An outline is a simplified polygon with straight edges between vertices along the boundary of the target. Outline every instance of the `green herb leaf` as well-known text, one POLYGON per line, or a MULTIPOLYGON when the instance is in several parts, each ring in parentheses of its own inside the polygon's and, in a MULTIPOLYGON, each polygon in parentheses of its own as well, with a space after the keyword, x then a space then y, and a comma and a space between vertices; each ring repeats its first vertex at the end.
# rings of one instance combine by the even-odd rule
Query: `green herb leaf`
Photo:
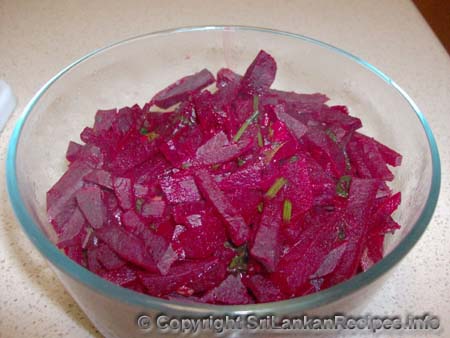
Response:
POLYGON ((325 132, 331 140, 335 143, 337 143, 337 137, 335 133, 330 129, 326 129, 325 132))
POLYGON ((339 196, 346 198, 348 197, 349 193, 350 184, 351 180, 351 176, 347 175, 345 175, 341 177, 337 183, 336 188, 336 194, 339 196))
POLYGON ((286 199, 283 204, 283 220, 285 223, 289 223, 291 221, 292 213, 292 203, 290 200, 286 199))
POLYGON ((258 110, 259 102, 259 98, 256 94, 253 97, 253 108, 254 112, 253 113, 242 125, 236 134, 233 138, 233 141, 236 142, 240 139, 246 130, 253 121, 258 117, 259 113, 259 108, 258 110))
POLYGON ((264 152, 264 163, 266 164, 270 163, 272 159, 279 150, 282 147, 287 143, 285 142, 283 143, 273 143, 270 149, 264 152))
POLYGON ((260 202, 257 207, 258 212, 261 213, 263 212, 263 208, 264 206, 263 202, 260 202))
POLYGON ((298 161, 299 160, 298 156, 294 155, 295 156, 292 156, 289 160, 290 163, 294 163, 298 161))
POLYGON ((185 162, 181 164, 181 168, 184 169, 189 169, 187 168, 191 167, 192 164, 188 162, 185 162))
POLYGON ((259 97, 258 95, 254 95, 253 98, 253 111, 255 112, 259 112, 259 97))
POLYGON ((225 242, 230 246, 225 245, 226 247, 230 247, 235 251, 236 255, 232 260, 228 266, 228 270, 232 272, 244 272, 247 270, 248 256, 248 250, 246 244, 243 245, 239 247, 233 247, 229 242, 225 242))
POLYGON ((243 166, 246 162, 245 160, 239 157, 237 159, 237 164, 239 167, 243 166))
POLYGON ((157 138, 158 136, 159 138, 159 134, 153 131, 152 132, 148 132, 146 135, 149 141, 151 141, 157 138))
POLYGON ((140 127, 140 134, 145 135, 149 132, 147 128, 146 127, 142 127, 141 129, 140 127))
POLYGON ((211 164, 211 168, 214 170, 216 170, 220 168, 220 163, 217 163, 212 165, 211 164))
POLYGON ((140 198, 137 198, 136 201, 135 206, 135 210, 139 213, 141 213, 143 202, 144 204, 144 200, 140 198))
POLYGON ((262 134, 259 128, 258 130, 257 137, 258 145, 259 147, 263 147, 264 146, 264 142, 262 134))
POLYGON ((282 177, 277 179, 276 179, 272 186, 269 189, 266 193, 265 195, 266 197, 271 199, 275 197, 276 195, 287 182, 288 181, 284 178, 282 177))
POLYGON ((227 248, 235 249, 234 248, 234 247, 229 241, 225 241, 224 243, 224 247, 227 248))

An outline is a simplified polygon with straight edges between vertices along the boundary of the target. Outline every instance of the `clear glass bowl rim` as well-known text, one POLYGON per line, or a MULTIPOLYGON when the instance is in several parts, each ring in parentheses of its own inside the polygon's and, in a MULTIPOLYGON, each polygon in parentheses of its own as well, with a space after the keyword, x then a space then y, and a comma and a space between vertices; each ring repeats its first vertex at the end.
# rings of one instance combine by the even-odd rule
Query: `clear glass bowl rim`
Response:
POLYGON ((422 235, 431 219, 437 203, 440 188, 441 172, 439 155, 435 139, 428 123, 418 107, 405 91, 390 78, 374 66, 358 57, 341 49, 324 42, 302 35, 270 29, 246 26, 227 26, 206 26, 184 27, 154 32, 137 36, 117 42, 105 47, 94 50, 67 66, 46 83, 34 96, 26 106, 13 131, 8 148, 6 164, 7 187, 11 203, 16 216, 28 237, 45 258, 60 270, 72 278, 107 297, 126 303, 147 309, 165 312, 177 312, 214 315, 227 314, 243 315, 251 313, 261 315, 270 313, 279 314, 298 313, 305 310, 322 306, 342 298, 371 283, 386 273, 408 253, 422 235), (310 295, 283 301, 260 304, 244 305, 216 305, 175 301, 158 298, 141 294, 113 284, 99 277, 76 263, 63 254, 41 231, 26 208, 19 190, 16 169, 17 148, 23 126, 42 96, 46 93, 57 80, 80 64, 92 57, 120 45, 136 40, 182 33, 200 31, 225 31, 223 30, 242 31, 250 31, 287 37, 304 41, 321 47, 346 57, 377 75, 402 96, 408 103, 420 121, 427 138, 432 162, 432 180, 424 209, 408 235, 401 241, 397 247, 369 270, 333 287, 310 295))

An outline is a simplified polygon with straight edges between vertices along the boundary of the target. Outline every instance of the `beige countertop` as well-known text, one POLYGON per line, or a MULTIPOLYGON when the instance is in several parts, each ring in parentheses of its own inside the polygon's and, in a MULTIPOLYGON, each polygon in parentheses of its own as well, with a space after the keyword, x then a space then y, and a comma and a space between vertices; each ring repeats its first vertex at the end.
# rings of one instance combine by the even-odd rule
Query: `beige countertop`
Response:
MULTIPOLYGON (((450 58, 411 2, 404 0, 369 0, 271 1, 267 0, 197 1, 49 1, 1 0, 0 5, 0 77, 11 85, 18 99, 18 107, 0 137, 0 275, 0 337, 98 337, 99 335, 22 232, 9 205, 5 185, 5 153, 13 125, 27 102, 38 88, 64 66, 91 50, 130 36, 177 26, 214 24, 239 24, 274 28, 303 34, 325 41, 349 51, 374 64, 398 82, 415 100, 424 112, 436 136, 441 154, 443 173, 440 201, 430 226, 418 244, 399 265, 367 306, 364 312, 376 315, 398 315, 430 313, 441 317, 441 329, 429 336, 450 337, 450 325, 448 319, 450 312, 450 182, 448 172, 450 165, 450 141, 449 137, 450 107, 450 58)), ((378 336, 390 336, 387 332, 378 336)), ((415 334, 423 338, 427 334, 415 334)), ((371 336, 367 331, 363 336, 371 336)))

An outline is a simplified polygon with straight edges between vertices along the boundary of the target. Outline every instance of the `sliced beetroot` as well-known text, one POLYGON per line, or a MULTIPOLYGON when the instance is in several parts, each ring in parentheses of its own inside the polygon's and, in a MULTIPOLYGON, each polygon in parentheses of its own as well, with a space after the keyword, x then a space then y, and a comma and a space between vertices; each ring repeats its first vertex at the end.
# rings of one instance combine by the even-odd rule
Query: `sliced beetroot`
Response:
POLYGON ((119 202, 121 209, 127 210, 131 209, 135 207, 135 200, 133 192, 133 184, 130 178, 120 177, 115 177, 113 181, 113 185, 115 194, 119 202))
POLYGON ((310 180, 313 199, 312 204, 317 206, 318 205, 323 205, 328 206, 333 205, 334 201, 335 194, 336 188, 336 184, 335 180, 330 173, 325 171, 315 160, 309 157, 305 157, 305 161, 308 172, 309 182, 310 180))
POLYGON ((77 161, 82 162, 87 165, 93 168, 100 168, 103 166, 105 158, 103 151, 95 145, 87 144, 79 148, 73 145, 69 147, 66 154, 66 158, 71 162, 77 161))
POLYGON ((308 132, 305 134, 303 138, 310 154, 326 171, 338 178, 344 175, 346 171, 345 153, 344 153, 337 143, 332 140, 327 133, 319 128, 309 128, 308 132))
POLYGON ((218 250, 222 248, 226 240, 226 234, 222 222, 213 210, 204 203, 187 203, 174 206, 174 217, 176 222, 185 226, 184 231, 180 234, 178 239, 181 247, 184 251, 186 258, 206 258, 211 256, 218 250))
POLYGON ((221 132, 215 135, 204 144, 197 149, 195 157, 195 163, 198 165, 207 165, 221 163, 226 162, 232 160, 236 158, 248 149, 249 143, 249 139, 244 139, 238 143, 230 142, 224 132, 221 132))
POLYGON ((85 127, 79 135, 83 143, 70 142, 66 154, 69 169, 47 193, 48 218, 55 231, 58 246, 74 261, 105 279, 134 291, 167 299, 228 305, 272 302, 309 294, 328 288, 372 267, 383 258, 384 239, 401 226, 392 218, 401 201, 401 195, 392 191, 388 182, 394 178, 389 166, 399 166, 402 158, 399 153, 376 140, 359 132, 363 122, 342 105, 328 105, 328 96, 318 93, 308 94, 272 89, 277 67, 275 60, 266 51, 260 51, 243 76, 225 67, 217 72, 216 78, 206 69, 182 78, 159 92, 142 108, 138 105, 96 111, 93 127, 85 127), (155 106, 166 109, 173 106, 172 111, 156 112, 155 106), (205 88, 215 82, 215 88, 205 88))
POLYGON ((217 92, 213 95, 215 95, 215 100, 214 100, 216 108, 223 109, 225 105, 229 105, 231 100, 237 96, 240 88, 240 82, 242 77, 231 70, 226 68, 223 68, 218 71, 217 76, 217 92))
POLYGON ((103 199, 103 193, 101 189, 97 186, 88 186, 79 190, 76 195, 76 199, 79 207, 84 216, 89 224, 92 228, 97 229, 101 228, 106 220, 106 210, 103 199))
POLYGON ((305 158, 298 157, 295 161, 290 161, 282 167, 283 176, 288 180, 284 192, 284 203, 289 203, 292 205, 289 217, 289 219, 284 219, 285 223, 296 222, 303 213, 310 209, 313 203, 313 191, 311 185, 310 177, 305 158))
POLYGON ((126 260, 131 262, 149 271, 157 272, 156 265, 152 257, 145 247, 144 242, 134 235, 125 231, 125 230, 116 225, 111 225, 108 227, 104 227, 95 231, 96 235, 121 257, 126 260))
POLYGON ((392 181, 394 177, 390 170, 388 168, 377 146, 368 138, 364 139, 359 137, 351 139, 347 146, 347 152, 351 162, 356 168, 360 177, 367 178, 373 178, 392 181))
POLYGON ((248 162, 223 179, 220 183, 220 187, 225 190, 234 190, 238 188, 253 189, 259 188, 260 183, 262 179, 262 174, 264 167, 264 165, 262 161, 257 160, 257 161, 248 162))
POLYGON ((344 106, 322 106, 321 109, 311 113, 312 120, 325 124, 329 127, 337 126, 341 128, 346 132, 352 132, 362 127, 361 119, 354 117, 350 116, 346 107, 344 106))
POLYGON ((241 245, 247 241, 249 236, 249 229, 242 216, 237 213, 235 209, 218 186, 208 171, 204 169, 200 169, 195 174, 197 183, 204 197, 212 203, 225 222, 229 234, 232 240, 235 245, 241 245))
POLYGON ((215 304, 223 304, 227 305, 234 304, 249 304, 254 302, 248 293, 246 288, 242 282, 241 278, 239 276, 229 275, 220 285, 213 289, 209 291, 202 297, 202 301, 215 304))
POLYGON ((278 199, 265 202, 260 223, 255 232, 255 239, 249 253, 265 267, 267 271, 272 272, 276 270, 281 253, 282 246, 280 230, 282 219, 282 210, 280 201, 278 199))
POLYGON ((233 87, 235 87, 233 91, 237 92, 239 88, 239 83, 242 77, 238 74, 227 68, 221 68, 217 73, 217 86, 219 90, 226 88, 233 87))
POLYGON ((263 203, 264 194, 260 191, 255 189, 249 189, 238 187, 236 189, 226 192, 226 196, 238 213, 238 214, 242 216, 246 224, 247 224, 253 227, 258 223, 261 215, 259 211, 263 203))
POLYGON ((310 287, 309 281, 311 276, 317 271, 331 250, 339 243, 338 232, 335 230, 340 228, 340 213, 335 213, 319 214, 315 214, 308 223, 310 224, 301 234, 299 241, 287 251, 287 252, 281 259, 275 272, 271 275, 271 279, 280 287, 282 291, 289 295, 294 295, 298 296, 304 294, 310 287), (298 264, 299 261, 305 264, 298 264))
POLYGON ((251 95, 260 94, 264 93, 269 89, 273 82, 275 78, 277 67, 276 63, 272 56, 265 52, 266 51, 261 50, 258 54, 255 59, 248 68, 241 81, 242 92, 243 91, 251 95))
POLYGON ((110 172, 100 169, 96 169, 98 170, 94 170, 82 178, 86 181, 93 183, 112 190, 113 188, 113 177, 110 172))
POLYGON ((372 179, 367 179, 353 178, 351 184, 350 188, 348 205, 343 220, 343 233, 342 237, 346 238, 347 244, 346 249, 342 256, 341 262, 332 275, 327 278, 326 285, 334 285, 353 276, 356 272, 366 243, 371 213, 379 183, 379 181, 372 179))
POLYGON ((85 256, 83 253, 84 251, 82 247, 80 246, 70 246, 66 248, 65 247, 64 251, 68 257, 80 265, 85 266, 86 268, 87 262, 86 264, 85 256))
POLYGON ((355 136, 370 143, 371 142, 376 145, 377 148, 386 163, 390 165, 395 167, 401 165, 402 159, 402 155, 398 153, 394 150, 372 138, 357 132, 355 136))
POLYGON ((82 162, 74 162, 59 180, 47 193, 47 212, 49 220, 52 221, 59 214, 64 211, 68 202, 74 197, 76 192, 83 187, 84 184, 83 177, 93 170, 91 167, 82 162))
POLYGON ((201 197, 197 187, 194 178, 190 175, 182 172, 178 175, 168 175, 161 178, 160 181, 161 188, 165 195, 165 196, 169 203, 173 203, 194 202, 199 201, 201 197))
POLYGON ((135 134, 125 138, 116 151, 114 159, 106 164, 106 168, 115 174, 122 175, 128 171, 152 158, 157 152, 157 147, 155 142, 147 137, 143 137, 140 135, 135 134))
POLYGON ((272 157, 272 161, 278 161, 293 157, 298 151, 298 143, 296 139, 290 131, 286 124, 280 120, 278 120, 272 124, 272 141, 277 150, 272 157))
POLYGON ((200 129, 205 138, 209 138, 223 130, 229 129, 229 118, 227 108, 227 106, 220 106, 220 103, 216 102, 215 94, 205 90, 193 97, 192 111, 195 111, 196 119, 200 129))
POLYGON ((103 268, 107 270, 113 270, 118 269, 124 266, 126 262, 120 258, 104 243, 100 243, 99 245, 88 249, 88 263, 90 267, 95 266, 99 271, 103 271, 103 268))
POLYGON ((154 96, 151 100, 159 107, 165 109, 187 98, 191 94, 204 88, 211 84, 215 82, 214 76, 208 70, 204 69, 199 72, 192 75, 187 76, 177 81, 161 91, 154 96))
POLYGON ((195 155, 196 151, 202 143, 203 141, 202 135, 198 127, 182 127, 182 129, 175 134, 172 138, 164 140, 159 140, 159 149, 164 156, 173 166, 177 167, 181 167, 184 165, 189 164, 191 160, 195 155))
POLYGON ((137 279, 136 271, 133 267, 124 266, 113 270, 106 271, 101 274, 101 277, 111 282, 112 283, 122 286, 127 286, 131 283, 136 281, 137 279))
POLYGON ((278 110, 277 112, 276 110, 277 118, 285 124, 296 138, 299 139, 307 132, 307 126, 306 126, 302 123, 293 117, 282 110, 278 110))
POLYGON ((151 200, 143 203, 141 207, 141 215, 144 217, 155 217, 159 218, 163 216, 165 211, 166 206, 166 202, 163 200, 157 199, 155 200, 151 200))
POLYGON ((117 117, 117 109, 113 109, 109 110, 98 110, 95 116, 95 121, 94 126, 93 128, 94 132, 100 132, 109 130, 112 126, 117 117))
POLYGON ((374 235, 369 235, 367 241, 366 246, 361 255, 360 264, 363 271, 366 271, 383 258, 383 253, 384 235, 372 234, 374 235))
POLYGON ((281 291, 273 282, 266 278, 261 275, 254 275, 247 279, 245 283, 246 285, 259 303, 272 302, 282 300, 286 298, 286 297, 281 291))
POLYGON ((83 147, 84 146, 73 141, 70 141, 66 152, 66 158, 69 162, 73 162, 78 158, 81 151, 83 147))
POLYGON ((391 196, 385 197, 378 200, 382 200, 378 204, 373 216, 375 222, 377 223, 382 222, 392 214, 399 206, 401 202, 401 193, 399 192, 391 196))
POLYGON ((72 214, 69 220, 65 223, 61 233, 58 236, 58 244, 57 242, 58 247, 62 248, 73 245, 78 243, 74 243, 74 239, 81 233, 84 228, 86 224, 86 219, 77 207, 72 214))
POLYGON ((208 260, 196 261, 187 261, 172 267, 171 268, 166 276, 158 274, 138 273, 139 278, 149 294, 156 296, 160 296, 175 292, 180 288, 191 289, 193 293, 201 292, 212 288, 221 282, 225 276, 225 271, 217 258, 206 259, 208 260))
POLYGON ((157 266, 157 267, 159 271, 163 276, 167 275, 171 267, 177 260, 179 256, 179 254, 174 248, 172 244, 170 244, 164 252, 163 254, 158 261, 157 266))
MULTIPOLYGON (((116 134, 123 136, 128 134, 133 128, 136 121, 135 122, 136 117, 134 113, 135 113, 135 107, 122 107, 117 113, 117 119, 116 117, 115 122, 112 126, 116 134)), ((94 124, 94 128, 95 130, 95 126, 94 124)))
POLYGON ((308 278, 312 279, 316 279, 321 278, 332 273, 336 268, 340 261, 346 249, 347 245, 345 241, 344 242, 332 250, 326 255, 318 269, 308 278))

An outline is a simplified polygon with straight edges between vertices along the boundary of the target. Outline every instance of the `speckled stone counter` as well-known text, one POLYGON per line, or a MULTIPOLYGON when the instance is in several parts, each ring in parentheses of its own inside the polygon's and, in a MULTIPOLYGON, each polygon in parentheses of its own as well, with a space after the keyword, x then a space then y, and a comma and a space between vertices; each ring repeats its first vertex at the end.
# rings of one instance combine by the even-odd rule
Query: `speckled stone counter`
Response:
MULTIPOLYGON (((367 306, 364 312, 379 315, 398 315, 430 313, 441 317, 441 329, 428 335, 450 337, 450 325, 448 319, 450 312, 450 182, 448 172, 450 165, 450 58, 411 2, 404 0, 369 0, 271 1, 267 0, 213 1, 44 1, 2 0, 0 4, 0 77, 11 85, 18 99, 18 107, 0 137, 0 172, 2 183, 0 187, 0 338, 36 337, 99 337, 99 335, 22 232, 9 204, 5 186, 5 161, 7 145, 14 124, 26 103, 40 86, 64 66, 91 50, 130 36, 177 26, 215 24, 239 24, 268 27, 308 35, 341 47, 371 62, 393 78, 412 96, 424 112, 437 138, 442 160, 443 176, 440 200, 432 222, 420 242, 399 265, 367 306)), ((378 336, 389 336, 395 333, 385 332, 378 336)), ((370 336, 369 332, 359 332, 361 336, 370 336)), ((416 335, 423 337, 429 333, 416 335)), ((403 336, 411 335, 406 331, 403 336)))

